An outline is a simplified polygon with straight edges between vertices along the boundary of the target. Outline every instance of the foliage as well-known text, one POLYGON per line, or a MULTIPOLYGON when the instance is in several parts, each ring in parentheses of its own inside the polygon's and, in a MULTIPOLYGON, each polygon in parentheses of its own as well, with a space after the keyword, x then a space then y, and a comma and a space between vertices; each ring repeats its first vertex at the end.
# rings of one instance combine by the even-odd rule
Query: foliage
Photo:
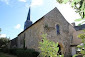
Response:
POLYGON ((82 39, 82 41, 83 45, 79 45, 76 47, 81 48, 80 54, 81 53, 84 57, 85 55, 85 32, 84 34, 80 34, 78 37, 82 39))
POLYGON ((29 49, 25 50, 24 49, 20 49, 18 50, 17 51, 17 57, 37 57, 39 54, 39 52, 38 52, 33 49, 29 49))
POLYGON ((0 31, 1 33, 1 29, 0 27, 0 31))
POLYGON ((56 0, 60 3, 65 3, 70 2, 72 7, 77 10, 75 11, 80 14, 81 18, 85 18, 85 0, 56 0))
MULTIPOLYGON (((76 46, 81 49, 79 50, 81 50, 79 54, 75 54, 74 57, 79 55, 83 55, 81 56, 85 57, 85 33, 83 34, 78 35, 78 36, 81 40, 83 44, 84 45, 80 45, 76 46)), ((84 31, 85 31, 85 30, 84 29, 84 31)))
POLYGON ((60 3, 65 3, 69 2, 74 9, 76 9, 76 12, 80 14, 79 15, 81 16, 81 18, 76 20, 76 21, 80 21, 84 19, 85 19, 85 0, 56 0, 60 3))
POLYGON ((10 49, 0 49, 1 52, 6 53, 13 55, 16 55, 18 57, 37 57, 39 54, 39 52, 38 52, 33 49, 25 49, 17 48, 14 48, 10 49))
POLYGON ((19 49, 15 48, 10 48, 12 49, 6 49, 9 51, 7 53, 14 55, 17 55, 17 50, 19 49))
POLYGON ((9 39, 7 38, 0 38, 0 48, 6 47, 8 42, 9 42, 9 39))
POLYGON ((0 57, 17 57, 15 56, 3 53, 0 53, 0 57))
POLYGON ((41 51, 40 56, 41 57, 65 57, 63 55, 59 55, 58 50, 59 52, 58 42, 56 43, 52 41, 48 40, 46 36, 48 35, 44 34, 42 35, 43 39, 41 43, 40 41, 40 47, 39 47, 41 51))
POLYGON ((78 22, 82 20, 83 19, 77 19, 74 21, 78 22))
MULTIPOLYGON (((1 33, 1 27, 0 29, 0 33, 1 33)), ((2 34, 0 34, 0 35, 1 35, 2 34)))
POLYGON ((1 47, 0 51, 4 53, 8 53, 9 51, 10 50, 6 47, 2 48, 1 47))
MULTIPOLYGON (((6 47, 7 49, 7 45, 9 41, 9 39, 5 37, 6 38, 0 37, 0 48, 5 48, 6 47)), ((0 27, 0 31, 1 33, 1 29, 0 27)))

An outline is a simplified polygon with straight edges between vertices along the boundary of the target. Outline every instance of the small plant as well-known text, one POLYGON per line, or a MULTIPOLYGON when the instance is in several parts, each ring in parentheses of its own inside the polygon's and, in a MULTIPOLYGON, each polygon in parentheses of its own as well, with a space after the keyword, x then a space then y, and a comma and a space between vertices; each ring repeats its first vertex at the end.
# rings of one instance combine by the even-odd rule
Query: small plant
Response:
POLYGON ((43 34, 42 36, 43 38, 41 43, 40 41, 40 47, 39 47, 41 51, 40 55, 38 56, 43 57, 64 57, 64 55, 59 55, 58 50, 59 52, 58 42, 56 43, 52 41, 48 40, 46 36, 47 36, 47 34, 43 34))

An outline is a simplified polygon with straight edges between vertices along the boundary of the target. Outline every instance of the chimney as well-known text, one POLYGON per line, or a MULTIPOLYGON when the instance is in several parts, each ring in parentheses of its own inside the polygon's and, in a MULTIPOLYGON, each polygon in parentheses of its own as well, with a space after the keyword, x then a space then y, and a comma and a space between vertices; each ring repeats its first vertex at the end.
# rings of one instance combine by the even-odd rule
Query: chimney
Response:
POLYGON ((75 27, 75 22, 74 22, 70 24, 73 25, 71 26, 75 27))

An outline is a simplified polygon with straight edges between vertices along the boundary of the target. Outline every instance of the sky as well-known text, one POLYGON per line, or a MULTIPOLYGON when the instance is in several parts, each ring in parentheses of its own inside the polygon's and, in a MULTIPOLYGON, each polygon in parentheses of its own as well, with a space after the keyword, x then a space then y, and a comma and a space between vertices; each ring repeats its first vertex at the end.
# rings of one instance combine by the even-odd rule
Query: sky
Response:
POLYGON ((76 12, 75 14, 75 10, 71 8, 72 7, 68 4, 70 3, 64 4, 60 4, 55 1, 57 0, 0 0, 0 28, 2 29, 1 33, 0 31, 1 35, 0 37, 7 37, 11 39, 12 39, 16 37, 17 37, 18 34, 22 31, 23 31, 24 27, 24 22, 26 21, 29 8, 30 5, 31 9, 31 20, 33 23, 46 14, 54 8, 57 7, 61 13, 69 23, 71 23, 75 21, 73 20, 80 18, 80 17, 76 12))

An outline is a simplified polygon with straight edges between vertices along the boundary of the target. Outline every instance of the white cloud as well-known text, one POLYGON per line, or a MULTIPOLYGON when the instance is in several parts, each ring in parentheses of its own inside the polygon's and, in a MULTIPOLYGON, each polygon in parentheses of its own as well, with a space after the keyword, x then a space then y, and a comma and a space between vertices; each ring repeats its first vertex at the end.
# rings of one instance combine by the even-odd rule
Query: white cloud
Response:
POLYGON ((2 2, 6 3, 8 5, 9 4, 9 0, 0 0, 2 2))
POLYGON ((1 33, 0 38, 2 37, 6 37, 6 34, 2 34, 1 33))
POLYGON ((28 8, 31 6, 31 7, 43 5, 43 0, 31 0, 33 1, 25 0, 18 0, 21 1, 26 2, 25 7, 28 8))
POLYGON ((21 25, 19 24, 18 23, 15 27, 15 29, 20 29, 21 25))
POLYGON ((43 4, 43 0, 32 0, 31 6, 35 6, 42 5, 43 4))
POLYGON ((18 0, 21 2, 28 2, 25 0, 18 0))

